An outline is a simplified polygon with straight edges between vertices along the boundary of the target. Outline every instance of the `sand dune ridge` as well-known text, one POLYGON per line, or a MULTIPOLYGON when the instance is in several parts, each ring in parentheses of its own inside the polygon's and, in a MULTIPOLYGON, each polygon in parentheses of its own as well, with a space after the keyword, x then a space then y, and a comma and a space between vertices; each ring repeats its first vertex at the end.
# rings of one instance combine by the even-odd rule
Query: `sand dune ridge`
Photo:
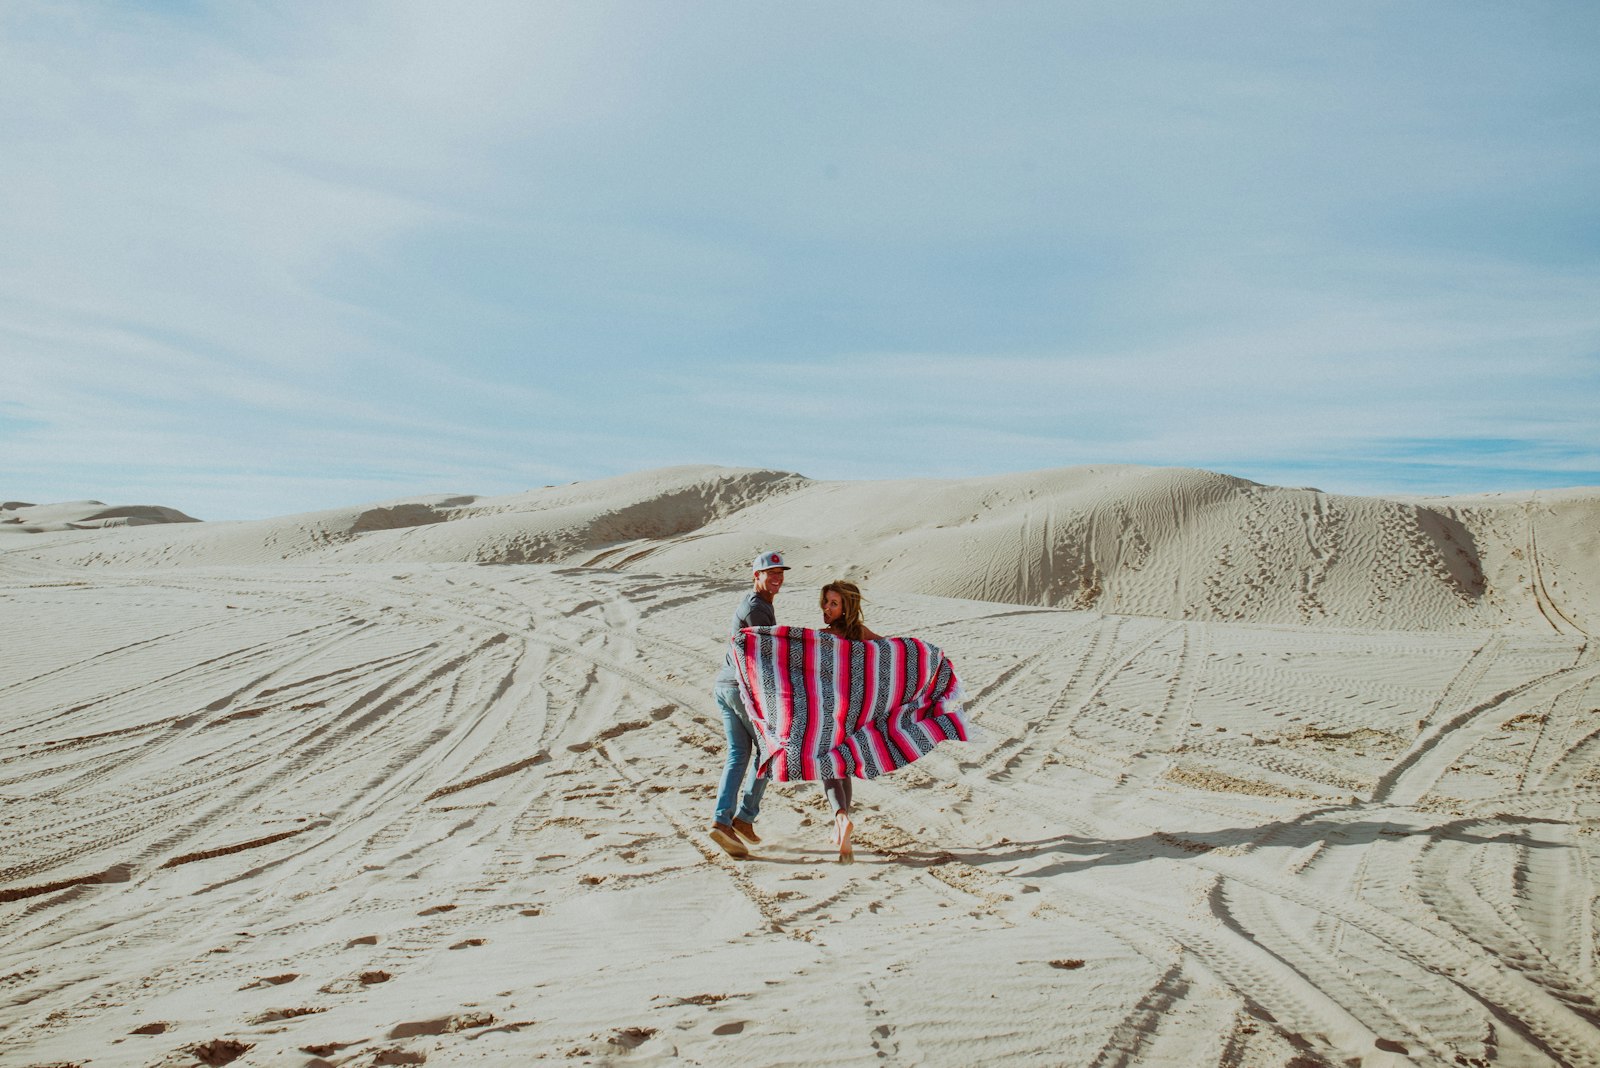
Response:
POLYGON ((881 590, 1191 620, 1420 629, 1518 626, 1564 633, 1591 633, 1600 607, 1600 489, 1447 498, 1355 497, 1264 485, 1212 472, 1178 468, 1091 466, 971 479, 829 482, 778 471, 683 466, 499 497, 436 496, 252 522, 161 528, 135 541, 56 540, 31 547, 38 560, 143 566, 255 564, 310 557, 330 563, 552 563, 708 577, 735 575, 764 547, 784 548, 815 578, 842 574, 881 590))

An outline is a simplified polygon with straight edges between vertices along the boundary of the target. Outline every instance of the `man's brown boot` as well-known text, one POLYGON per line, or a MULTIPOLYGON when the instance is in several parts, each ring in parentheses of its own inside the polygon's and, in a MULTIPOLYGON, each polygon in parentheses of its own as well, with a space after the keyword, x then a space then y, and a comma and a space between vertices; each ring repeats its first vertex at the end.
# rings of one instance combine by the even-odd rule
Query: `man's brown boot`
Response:
POLYGON ((743 859, 749 857, 749 851, 732 827, 718 823, 713 825, 709 833, 712 840, 729 855, 737 859, 743 859))
POLYGON ((761 839, 750 822, 735 818, 732 823, 733 829, 743 838, 752 843, 759 843, 761 839))

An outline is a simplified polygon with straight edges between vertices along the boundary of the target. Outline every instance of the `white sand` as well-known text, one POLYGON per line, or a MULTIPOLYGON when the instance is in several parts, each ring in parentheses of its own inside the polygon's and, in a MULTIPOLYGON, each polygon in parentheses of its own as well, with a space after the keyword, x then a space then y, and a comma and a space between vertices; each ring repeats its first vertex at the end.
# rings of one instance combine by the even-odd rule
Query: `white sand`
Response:
POLYGON ((778 472, 673 469, 501 498, 435 497, 244 524, 162 522, 162 509, 121 510, 153 525, 74 530, 107 514, 93 503, 2 511, 41 532, 0 539, 0 1006, 0 1064, 590 1063, 1231 1065, 1599 1064, 1600 655, 1588 641, 1600 609, 1600 489, 1406 501, 1337 497, 1184 470, 1101 466, 959 482, 821 483, 778 472), (953 656, 983 735, 857 790, 857 864, 832 863, 825 811, 813 785, 769 789, 756 860, 733 862, 703 838, 723 742, 708 690, 749 558, 769 546, 798 563, 776 607, 781 623, 813 624, 820 582, 846 572, 866 585, 874 628, 933 640, 953 656))
POLYGON ((83 530, 174 523, 197 522, 194 518, 174 509, 156 506, 107 507, 103 502, 89 500, 46 505, 14 501, 0 502, 0 534, 11 533, 35 534, 50 531, 83 530))

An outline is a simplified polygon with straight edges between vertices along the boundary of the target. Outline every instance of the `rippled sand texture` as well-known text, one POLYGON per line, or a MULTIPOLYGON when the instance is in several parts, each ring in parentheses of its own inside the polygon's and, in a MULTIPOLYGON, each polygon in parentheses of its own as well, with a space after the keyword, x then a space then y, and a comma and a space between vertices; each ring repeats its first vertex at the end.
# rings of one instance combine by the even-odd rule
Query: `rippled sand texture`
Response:
MULTIPOLYGON (((0 669, 0 1064, 802 1063, 1223 1065, 1600 1064, 1596 915, 1600 858, 1600 656, 1576 624, 1408 629, 1183 619, 870 590, 874 627, 933 640, 954 656, 983 736, 857 790, 856 864, 833 863, 828 815, 815 786, 773 786, 752 861, 731 861, 703 836, 723 744, 708 690, 740 577, 654 573, 618 552, 589 566, 342 562, 311 553, 250 563, 186 562, 155 526, 9 538, 0 544, 6 634, 0 669)), ((800 567, 776 605, 780 622, 809 624, 825 569, 800 567)))

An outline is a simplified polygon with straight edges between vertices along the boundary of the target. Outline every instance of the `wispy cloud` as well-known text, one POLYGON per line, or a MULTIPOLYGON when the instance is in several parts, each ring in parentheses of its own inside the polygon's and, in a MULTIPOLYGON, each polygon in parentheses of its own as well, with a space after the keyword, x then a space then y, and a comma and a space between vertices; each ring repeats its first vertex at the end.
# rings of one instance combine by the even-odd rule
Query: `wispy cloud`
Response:
POLYGON ((791 7, 374 3, 290 8, 236 4, 116 6, 91 3, 7 4, 0 24, 0 476, 6 496, 139 498, 222 518, 340 505, 335 493, 493 492, 680 461, 749 464, 846 477, 979 473, 1086 462, 1189 464, 1365 491, 1451 490, 1600 482, 1600 218, 1597 214, 1600 19, 1587 8, 1355 4, 1313 12, 1228 3, 1154 18, 1118 3, 973 10, 955 4, 791 7))

